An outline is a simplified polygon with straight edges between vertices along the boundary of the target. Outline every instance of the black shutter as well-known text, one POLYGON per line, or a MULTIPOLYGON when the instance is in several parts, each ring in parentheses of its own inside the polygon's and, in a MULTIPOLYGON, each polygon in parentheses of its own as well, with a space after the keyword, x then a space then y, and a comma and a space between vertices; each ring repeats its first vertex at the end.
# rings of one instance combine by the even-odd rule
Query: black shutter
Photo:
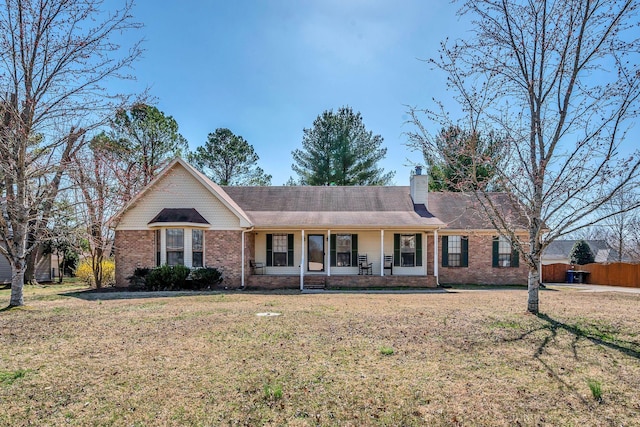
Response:
POLYGON ((267 234, 266 237, 266 251, 267 255, 266 264, 268 266, 272 266, 273 264, 273 256, 272 243, 272 239, 273 235, 271 234, 267 234))
POLYGON ((400 234, 394 234, 394 266, 400 266, 400 234))
POLYGON ((448 236, 442 236, 442 266, 444 267, 448 267, 448 236))
POLYGON ((495 267, 499 267, 499 237, 493 237, 492 254, 492 266, 495 267))
POLYGON ((461 266, 464 267, 468 267, 468 236, 463 236, 461 239, 461 266))
POLYGON ((421 266, 423 265, 422 260, 422 251, 423 253, 422 246, 422 233, 418 233, 415 235, 416 243, 416 266, 421 266))
POLYGON ((517 249, 513 249, 512 253, 511 266, 512 267, 519 267, 519 252, 517 249))
POLYGON ((335 266, 337 265, 336 244, 336 236, 337 235, 333 234, 330 237, 330 264, 331 266, 335 266))
POLYGON ((357 266, 358 246, 358 235, 356 234, 352 234, 351 237, 352 246, 351 265, 353 267, 357 266))
POLYGON ((288 251, 287 256, 287 265, 289 266, 293 266, 294 264, 294 234, 288 234, 287 239, 287 247, 288 251))

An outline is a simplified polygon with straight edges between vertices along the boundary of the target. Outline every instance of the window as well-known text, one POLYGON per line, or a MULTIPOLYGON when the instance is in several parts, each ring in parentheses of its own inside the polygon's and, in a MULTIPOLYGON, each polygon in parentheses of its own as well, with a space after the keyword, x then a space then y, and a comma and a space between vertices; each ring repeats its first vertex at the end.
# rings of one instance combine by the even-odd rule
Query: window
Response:
POLYGON ((156 266, 160 266, 161 264, 161 251, 162 253, 161 246, 161 230, 155 230, 155 242, 156 262, 156 266))
POLYGON ((499 237, 498 262, 500 267, 511 267, 511 260, 512 252, 511 243, 508 239, 503 236, 499 237))
POLYGON ((341 267, 347 267, 352 265, 351 261, 352 251, 352 234, 338 234, 336 237, 336 255, 337 259, 336 266, 341 267))
POLYGON ((442 267, 468 267, 468 236, 446 236, 442 236, 442 267))
POLYGON ((416 238, 414 234, 410 235, 400 235, 400 248, 401 262, 401 266, 406 267, 411 267, 415 266, 416 242, 416 238))
POLYGON ((422 233, 418 233, 414 234, 394 234, 394 246, 393 265, 400 267, 418 267, 422 266, 422 233))
POLYGON ((461 265, 462 257, 461 236, 448 236, 448 266, 453 267, 460 267, 461 265))
POLYGON ((203 230, 193 229, 192 232, 192 267, 204 267, 203 256, 204 240, 203 239, 204 235, 203 230))
POLYGON ((287 254, 288 250, 287 241, 287 234, 273 234, 273 266, 287 266, 287 254))
POLYGON ((493 242, 493 267, 519 267, 519 255, 517 251, 513 249, 510 239, 503 236, 494 237, 493 242))
POLYGON ((266 253, 267 251, 266 263, 267 267, 272 266, 293 266, 294 260, 294 255, 293 251, 294 243, 294 235, 281 233, 277 234, 266 234, 266 253))
POLYGON ((166 229, 166 263, 171 266, 176 265, 184 265, 184 229, 166 229))

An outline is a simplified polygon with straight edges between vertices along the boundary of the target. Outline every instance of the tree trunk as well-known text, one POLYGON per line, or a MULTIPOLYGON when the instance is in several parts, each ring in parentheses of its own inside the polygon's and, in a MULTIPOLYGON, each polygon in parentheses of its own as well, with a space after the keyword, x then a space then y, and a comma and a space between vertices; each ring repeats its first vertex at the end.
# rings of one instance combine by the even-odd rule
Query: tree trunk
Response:
POLYGON ((12 278, 11 293, 9 307, 15 307, 24 305, 23 293, 24 279, 24 275, 26 266, 25 258, 23 257, 16 260, 11 263, 12 278))
POLYGON ((538 314, 539 310, 539 294, 540 280, 539 272, 538 268, 531 268, 531 266, 529 270, 528 281, 528 311, 533 314, 538 314))
POLYGON ((92 257, 93 271, 94 277, 94 281, 97 289, 101 289, 103 284, 102 282, 103 276, 102 265, 102 261, 104 257, 103 252, 101 248, 96 248, 92 257))

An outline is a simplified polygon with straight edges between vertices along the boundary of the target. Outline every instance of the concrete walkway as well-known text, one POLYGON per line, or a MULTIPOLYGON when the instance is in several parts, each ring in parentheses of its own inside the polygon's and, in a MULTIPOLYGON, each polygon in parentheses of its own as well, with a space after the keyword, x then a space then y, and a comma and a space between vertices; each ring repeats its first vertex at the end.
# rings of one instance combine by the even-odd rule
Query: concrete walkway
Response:
POLYGON ((619 292, 636 294, 640 294, 640 288, 625 287, 613 286, 593 285, 589 284, 577 284, 555 283, 550 284, 545 284, 550 288, 570 288, 575 289, 582 292, 619 292))

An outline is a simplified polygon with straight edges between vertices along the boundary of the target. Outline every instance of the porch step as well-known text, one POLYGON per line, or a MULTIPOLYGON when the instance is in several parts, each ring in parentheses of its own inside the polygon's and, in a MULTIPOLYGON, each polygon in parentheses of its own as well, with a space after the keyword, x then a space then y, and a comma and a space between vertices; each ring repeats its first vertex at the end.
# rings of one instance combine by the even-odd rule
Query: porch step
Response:
POLYGON ((304 288, 309 290, 316 289, 325 289, 326 287, 326 277, 324 276, 305 276, 304 279, 304 288))

